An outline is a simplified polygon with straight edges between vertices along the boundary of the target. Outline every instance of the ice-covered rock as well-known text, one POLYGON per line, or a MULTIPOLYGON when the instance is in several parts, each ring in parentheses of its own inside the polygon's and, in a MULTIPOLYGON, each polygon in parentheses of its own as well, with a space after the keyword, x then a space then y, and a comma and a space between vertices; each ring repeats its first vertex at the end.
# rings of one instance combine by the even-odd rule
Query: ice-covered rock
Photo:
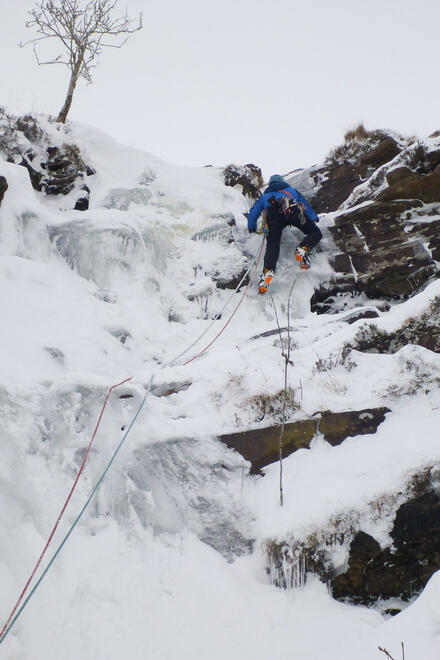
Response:
POLYGON ((26 170, 16 165, 0 161, 0 173, 8 183, 8 187, 1 204, 0 241, 0 254, 7 255, 14 255, 39 261, 48 261, 51 253, 51 248, 47 228, 47 211, 43 210, 32 189, 26 170))
POLYGON ((232 187, 238 186, 241 188, 243 195, 248 196, 250 199, 255 200, 260 196, 263 183, 262 173, 260 168, 253 164, 249 164, 241 166, 230 164, 223 171, 225 184, 232 187))
POLYGON ((251 550, 252 544, 249 525, 250 516, 240 499, 241 483, 248 470, 246 462, 237 454, 227 450, 219 443, 205 437, 202 442, 189 439, 174 440, 169 442, 142 446, 136 449, 128 467, 128 476, 130 480, 129 501, 143 527, 151 526, 158 532, 180 532, 188 529, 194 532, 199 538, 213 547, 230 560, 251 550))
POLYGON ((94 175, 94 170, 85 163, 78 147, 71 139, 68 126, 52 122, 41 116, 26 115, 18 117, 8 114, 4 108, 0 108, 0 155, 6 160, 23 166, 28 172, 31 183, 34 189, 49 196, 64 197, 68 196, 68 200, 63 201, 64 208, 87 209, 90 191, 86 183, 88 177, 94 175))
POLYGON ((83 277, 92 280, 101 288, 110 288, 114 285, 136 281, 144 282, 158 264, 154 241, 150 240, 148 246, 136 224, 125 221, 120 215, 108 213, 104 214, 97 210, 88 212, 87 217, 66 222, 59 225, 52 225, 49 229, 50 238, 58 251, 73 270, 83 277))

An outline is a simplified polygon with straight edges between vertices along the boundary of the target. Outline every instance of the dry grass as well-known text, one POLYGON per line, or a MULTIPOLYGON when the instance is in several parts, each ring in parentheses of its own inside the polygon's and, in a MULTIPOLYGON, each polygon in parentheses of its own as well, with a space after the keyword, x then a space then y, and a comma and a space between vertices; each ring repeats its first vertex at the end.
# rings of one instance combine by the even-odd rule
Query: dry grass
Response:
POLYGON ((368 131, 361 121, 357 126, 347 130, 344 136, 346 142, 358 141, 362 141, 367 139, 373 136, 375 132, 368 131))
POLYGON ((293 413, 297 411, 300 406, 296 390, 288 386, 286 390, 282 390, 274 394, 261 394, 251 397, 247 402, 247 406, 252 412, 253 421, 260 423, 265 419, 273 423, 282 423, 285 413, 288 419, 293 413))
POLYGON ((363 142, 367 140, 374 141, 379 141, 388 135, 382 130, 378 129, 370 131, 365 128, 364 124, 361 121, 358 125, 346 131, 344 137, 346 143, 363 142))
POLYGON ((371 131, 367 130, 361 121, 357 126, 349 129, 345 132, 343 144, 333 149, 326 160, 331 164, 342 162, 352 159, 357 161, 363 153, 365 153, 372 148, 384 138, 388 135, 382 130, 377 130, 371 131))

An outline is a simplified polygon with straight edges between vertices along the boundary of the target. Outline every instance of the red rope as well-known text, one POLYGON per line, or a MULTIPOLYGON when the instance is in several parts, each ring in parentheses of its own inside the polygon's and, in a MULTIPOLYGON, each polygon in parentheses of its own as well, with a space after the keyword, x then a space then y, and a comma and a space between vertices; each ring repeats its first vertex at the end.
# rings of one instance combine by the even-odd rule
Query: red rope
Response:
POLYGON ((45 554, 51 542, 59 524, 78 482, 80 476, 84 468, 86 462, 93 442, 101 422, 103 414, 112 391, 116 388, 129 381, 133 377, 130 377, 110 387, 103 405, 96 425, 82 462, 79 470, 68 496, 59 514, 56 522, 40 556, 29 578, 26 583, 24 588, 0 634, 0 640, 1 640, 21 602, 45 554))
POLYGON ((231 321, 244 299, 252 282, 260 261, 265 241, 263 239, 253 273, 252 274, 241 298, 231 314, 229 318, 223 327, 219 332, 207 346, 189 360, 183 364, 183 367, 187 365, 197 358, 203 354, 211 347, 224 331, 231 321))
MULTIPOLYGON (((0 641, 1 641, 23 598, 31 582, 35 575, 46 552, 53 538, 70 500, 86 463, 91 447, 101 422, 107 403, 112 392, 116 388, 131 380, 132 376, 110 387, 101 410, 100 414, 79 470, 68 496, 60 512, 50 535, 28 580, 0 634, 0 641)), ((207 351, 211 347, 224 331, 231 321, 244 299, 253 280, 260 261, 265 241, 263 239, 258 255, 255 267, 243 294, 224 326, 209 344, 201 351, 182 365, 185 366, 207 351)))

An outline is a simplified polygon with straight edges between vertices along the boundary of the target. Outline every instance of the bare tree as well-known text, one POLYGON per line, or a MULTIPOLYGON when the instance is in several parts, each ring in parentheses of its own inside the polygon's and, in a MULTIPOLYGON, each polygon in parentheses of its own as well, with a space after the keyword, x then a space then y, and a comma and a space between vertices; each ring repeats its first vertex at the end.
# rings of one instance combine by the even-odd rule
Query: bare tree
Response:
POLYGON ((70 69, 70 79, 65 100, 57 118, 57 122, 65 122, 72 103, 73 95, 79 78, 83 76, 90 85, 92 81, 92 69, 97 66, 97 59, 105 47, 121 48, 127 41, 130 35, 142 28, 142 14, 136 23, 125 14, 117 17, 113 14, 119 0, 90 0, 84 4, 81 0, 45 0, 37 3, 33 9, 28 12, 32 19, 25 23, 26 27, 35 29, 39 36, 18 45, 22 47, 32 43, 38 64, 63 64, 70 69), (37 46, 39 42, 54 38, 62 49, 62 53, 47 61, 41 61, 38 55, 37 46))

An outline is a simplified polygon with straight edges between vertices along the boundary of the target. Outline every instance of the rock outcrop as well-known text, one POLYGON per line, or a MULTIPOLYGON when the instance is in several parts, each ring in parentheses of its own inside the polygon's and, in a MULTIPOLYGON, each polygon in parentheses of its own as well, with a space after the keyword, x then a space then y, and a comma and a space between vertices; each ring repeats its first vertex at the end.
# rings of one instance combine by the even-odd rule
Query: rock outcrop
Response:
MULTIPOLYGON (((347 256, 349 260, 341 261, 340 257, 332 260, 335 271, 341 273, 340 283, 351 282, 350 291, 364 294, 371 299, 406 299, 438 271, 430 253, 425 247, 426 237, 408 236, 403 215, 423 206, 419 200, 392 200, 388 202, 374 202, 339 215, 335 219, 335 226, 331 231, 336 244, 342 254, 347 256)), ((320 306, 316 305, 317 312, 320 306)))
POLYGON ((4 176, 0 176, 0 205, 8 188, 8 184, 6 179, 4 176))
MULTIPOLYGON (((391 411, 387 408, 376 408, 357 411, 351 411, 336 413, 326 411, 310 419, 302 420, 286 424, 284 429, 283 444, 283 458, 302 448, 309 448, 314 437, 319 433, 333 446, 339 445, 348 437, 359 435, 375 433, 379 425, 384 421, 386 413, 391 411)), ((247 460, 251 462, 251 473, 259 473, 262 468, 278 460, 279 454, 280 425, 276 425, 243 432, 223 435, 218 438, 227 446, 237 451, 247 460)))
POLYGON ((94 170, 84 162, 77 146, 69 143, 67 132, 64 136, 65 142, 61 136, 55 133, 50 134, 37 119, 31 115, 15 117, 0 109, 0 127, 2 134, 0 138, 0 155, 8 161, 21 165, 27 169, 33 188, 48 195, 56 195, 65 196, 72 193, 72 208, 79 210, 84 210, 88 209, 90 191, 86 183, 87 177, 94 174, 94 170), (53 145, 54 138, 60 143, 53 145))
POLYGON ((48 195, 68 195, 76 188, 78 192, 74 206, 74 210, 88 210, 90 189, 84 182, 87 176, 94 174, 93 170, 84 163, 80 155, 78 148, 72 145, 64 145, 60 147, 47 147, 44 159, 40 158, 39 163, 35 154, 31 151, 26 152, 19 164, 25 167, 28 171, 33 188, 48 195))
POLYGON ((244 195, 255 201, 261 194, 261 189, 263 185, 263 179, 261 169, 253 164, 249 164, 241 166, 230 164, 223 170, 225 185, 234 187, 235 186, 240 186, 244 195))
MULTIPOLYGON (((418 595, 435 572, 440 569, 440 514, 439 471, 438 467, 413 476, 407 495, 401 494, 402 498, 407 498, 396 510, 388 544, 383 546, 372 536, 361 529, 325 531, 310 536, 308 542, 302 543, 293 539, 268 543, 266 547, 268 570, 272 576, 272 580, 278 587, 287 588, 304 584, 308 572, 313 572, 331 587, 333 597, 339 600, 365 605, 377 604, 385 613, 396 614, 401 610, 403 603, 418 595), (335 565, 331 551, 332 547, 342 547, 346 542, 349 537, 348 559, 344 568, 335 565)), ((386 506, 385 502, 377 502, 377 507, 386 506)))
POLYGON ((386 175, 387 187, 378 197, 379 200, 407 199, 415 199, 420 200, 425 203, 439 202, 440 176, 440 154, 435 154, 435 169, 431 172, 424 174, 420 174, 416 171, 412 171, 409 167, 402 166, 392 170, 386 175))
POLYGON ((363 352, 371 352, 385 354, 395 353, 403 347, 409 344, 421 346, 436 353, 440 353, 440 300, 436 297, 429 305, 426 310, 416 317, 412 317, 405 321, 402 326, 393 332, 388 332, 381 330, 374 324, 365 325, 358 330, 351 345, 354 349, 363 352))
POLYGON ((329 281, 321 284, 311 300, 311 308, 319 314, 357 306, 364 298, 382 301, 403 300, 415 294, 431 280, 439 276, 440 240, 440 140, 438 136, 419 141, 389 134, 383 131, 369 132, 359 128, 348 134, 345 144, 330 153, 323 165, 291 174, 289 182, 302 191, 317 211, 334 214, 334 225, 329 225, 329 231, 337 249, 330 257, 335 274, 329 281))
MULTIPOLYGON (((77 147, 69 145, 64 145, 62 148, 52 147, 47 148, 48 159, 40 165, 46 173, 42 176, 41 186, 45 193, 49 195, 66 195, 74 189, 77 179, 83 179, 87 176, 94 174, 94 171, 84 163, 77 147)), ((79 187, 87 196, 90 192, 87 186, 84 184, 79 187)))
POLYGON ((289 183, 303 192, 314 209, 318 213, 336 212, 349 197, 357 186, 364 182, 376 169, 393 160, 402 151, 402 145, 384 131, 366 132, 359 136, 355 134, 347 139, 344 144, 330 152, 323 164, 303 171, 293 173, 288 177, 289 183))
POLYGON ((369 605, 380 599, 385 601, 394 597, 406 601, 420 593, 433 573, 440 569, 440 494, 431 486, 424 492, 401 505, 397 511, 391 535, 393 546, 382 549, 378 542, 368 534, 359 531, 351 542, 347 571, 335 577, 331 581, 333 596, 339 600, 350 599, 352 602, 369 605))

